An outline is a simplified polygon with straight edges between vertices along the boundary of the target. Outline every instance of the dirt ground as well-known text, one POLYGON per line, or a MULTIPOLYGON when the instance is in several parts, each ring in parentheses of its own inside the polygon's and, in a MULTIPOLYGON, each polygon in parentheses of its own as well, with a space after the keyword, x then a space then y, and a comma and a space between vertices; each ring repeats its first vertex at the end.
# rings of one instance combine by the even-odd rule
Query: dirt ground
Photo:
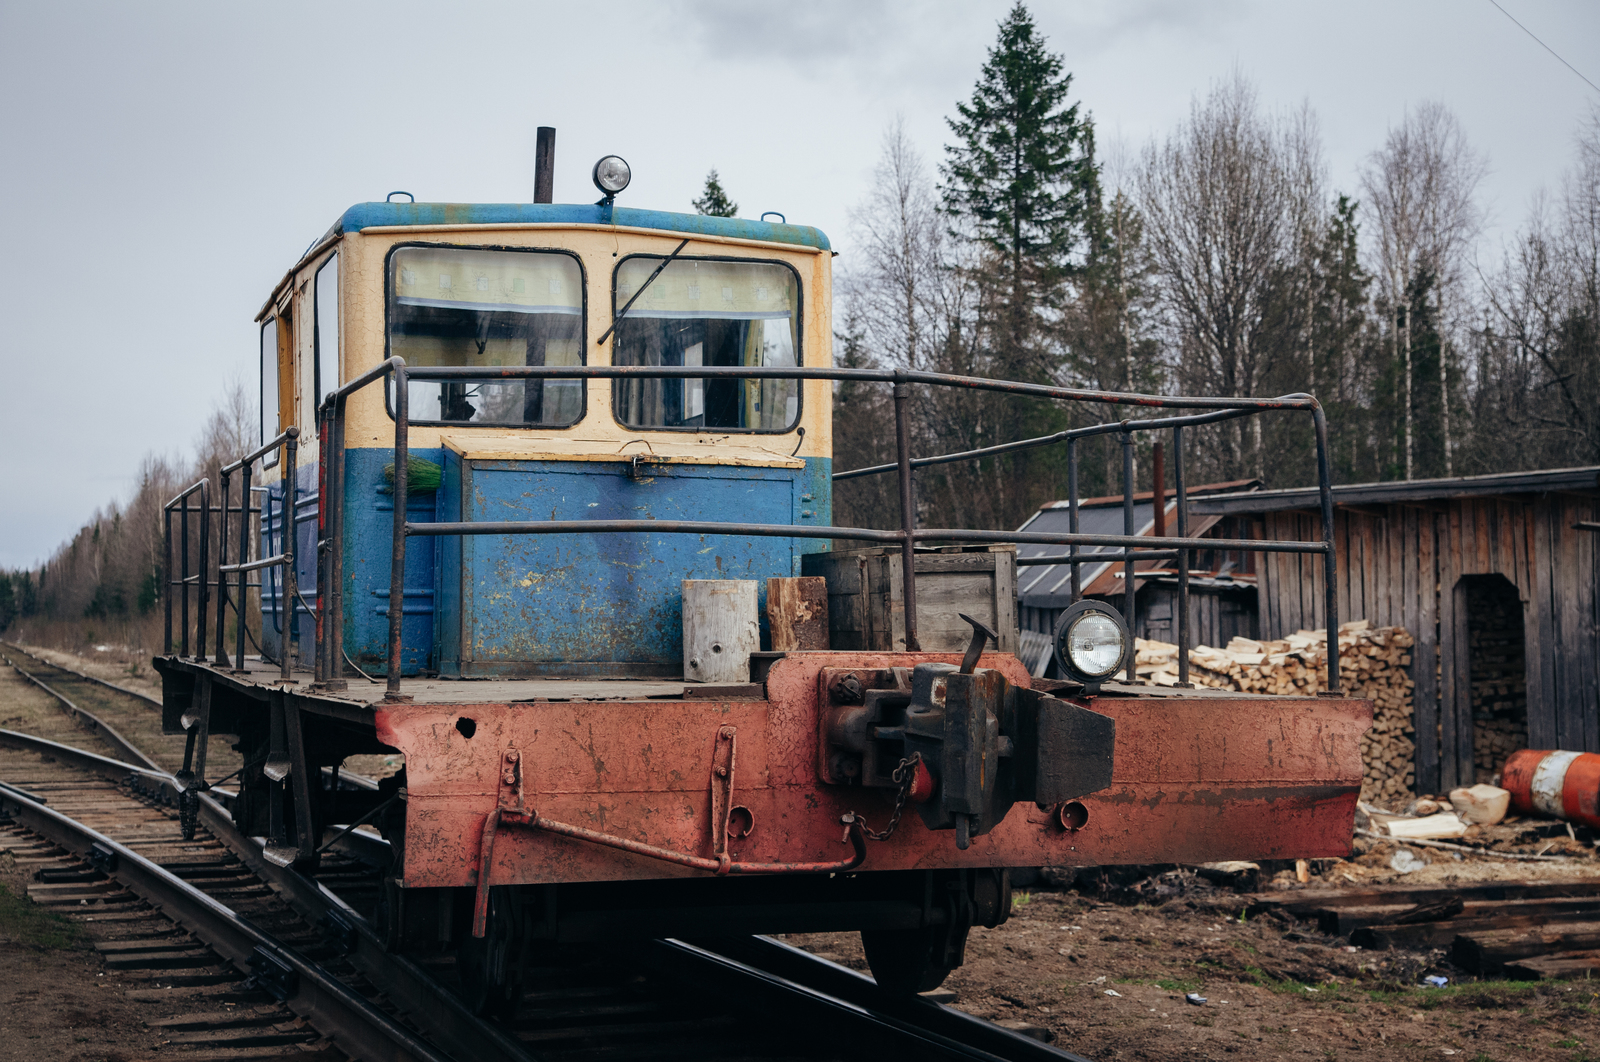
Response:
MULTIPOLYGON (((1196 1059, 1263 1060, 1284 1058, 1412 1060, 1460 1057, 1466 1062, 1508 1062, 1525 1059, 1600 1060, 1600 983, 1481 981, 1452 967, 1445 952, 1366 952, 1285 916, 1240 917, 1250 897, 1211 886, 1189 869, 1171 868, 1142 878, 1130 872, 1080 872, 1071 887, 1018 889, 1012 919, 995 930, 973 930, 963 967, 946 980, 958 1008, 989 1020, 1048 1029, 1055 1045, 1095 1060, 1196 1059), (1445 988, 1420 987, 1428 974, 1448 977, 1445 988), (1206 1001, 1196 1005, 1185 998, 1192 992, 1206 1001)), ((1409 884, 1591 876, 1600 872, 1594 859, 1529 866, 1447 856, 1403 878, 1409 884)), ((1268 892, 1400 879, 1386 864, 1396 847, 1386 842, 1373 845, 1353 861, 1320 860, 1310 885, 1293 885, 1290 870, 1264 883, 1268 892)), ((852 968, 866 969, 858 938, 855 934, 806 934, 787 937, 790 942, 852 968)))
MULTIPOLYGON (((1013 918, 998 929, 973 931, 965 965, 945 982, 960 1008, 980 1017, 1050 1030, 1056 1045, 1096 1060, 1195 1059, 1264 1060, 1282 1058, 1412 1060, 1458 1057, 1467 1062, 1543 1059, 1600 1062, 1600 983, 1478 981, 1451 966, 1445 952, 1367 952, 1316 932, 1316 925, 1275 917, 1240 918, 1249 894, 1212 884, 1192 868, 1105 869, 1053 874, 1016 890, 1013 918), (1445 988, 1418 987, 1430 973, 1450 978, 1445 988)), ((143 1005, 125 998, 119 974, 105 971, 80 930, 46 917, 23 898, 30 874, 0 857, 0 1060, 58 1058, 68 1062, 154 1058, 160 1039, 142 1025, 143 1005)), ((1295 884, 1292 871, 1271 864, 1243 888, 1264 892, 1398 881, 1414 884, 1600 876, 1600 860, 1587 836, 1570 837, 1559 824, 1518 822, 1468 837, 1498 849, 1563 857, 1526 863, 1410 846, 1427 865, 1403 876, 1390 866, 1397 844, 1358 838, 1351 860, 1315 860, 1310 885, 1295 884)), ((39 732, 59 717, 49 700, 7 670, 0 677, 0 725, 39 732)), ((59 654, 58 661, 130 686, 155 690, 148 666, 107 653, 99 660, 59 654)), ((789 941, 854 969, 866 968, 856 934, 791 935, 789 941)))
MULTIPOLYGON (((122 973, 105 970, 83 927, 42 910, 25 897, 33 868, 19 867, 9 852, 0 856, 0 1060, 22 1062, 51 1059, 63 1062, 128 1062, 160 1058, 161 1037, 144 1026, 150 1004, 128 999, 122 973)), ((148 987, 148 980, 138 976, 138 987, 148 987)))

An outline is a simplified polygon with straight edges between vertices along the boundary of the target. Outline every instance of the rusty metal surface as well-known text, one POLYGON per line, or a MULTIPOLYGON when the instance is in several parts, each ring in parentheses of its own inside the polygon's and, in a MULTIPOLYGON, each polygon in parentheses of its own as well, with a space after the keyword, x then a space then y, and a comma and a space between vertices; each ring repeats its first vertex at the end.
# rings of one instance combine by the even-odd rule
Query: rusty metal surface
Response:
MULTIPOLYGON (((772 665, 766 701, 631 701, 460 705, 386 705, 377 715, 380 738, 406 752, 409 795, 405 879, 410 886, 476 886, 483 828, 501 800, 503 754, 517 749, 524 804, 548 821, 702 859, 715 860, 710 780, 722 727, 738 728, 737 799, 750 823, 742 838, 728 834, 728 857, 745 863, 832 863, 849 855, 839 822, 852 809, 881 824, 892 810, 894 792, 817 782, 818 674, 822 667, 879 668, 932 660, 958 664, 954 654, 796 653, 772 665), (477 725, 457 729, 463 715, 477 725)), ((890 841, 870 845, 862 871, 944 866, 1039 866, 1346 855, 1361 770, 1358 741, 1372 720, 1370 702, 1338 699, 1101 696, 1082 703, 1117 720, 1116 764, 1110 788, 1081 799, 1082 812, 1016 804, 1001 824, 960 853, 949 835, 908 819, 890 841)), ((700 874, 654 858, 539 829, 497 830, 487 884, 662 878, 700 874)), ((1014 657, 992 653, 980 662, 1020 685, 1029 679, 1014 657)))

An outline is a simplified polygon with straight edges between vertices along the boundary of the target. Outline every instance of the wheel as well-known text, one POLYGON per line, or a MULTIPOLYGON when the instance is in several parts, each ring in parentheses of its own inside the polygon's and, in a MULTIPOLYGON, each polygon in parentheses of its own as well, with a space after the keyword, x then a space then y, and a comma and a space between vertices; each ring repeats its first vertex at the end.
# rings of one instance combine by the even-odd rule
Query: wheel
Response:
POLYGON ((482 939, 468 935, 458 950, 457 963, 464 1001, 475 1014, 482 1016, 509 1016, 520 999, 524 945, 520 907, 513 890, 506 887, 490 888, 485 935, 482 939))
POLYGON ((954 949, 956 960, 953 964, 948 960, 950 931, 947 926, 937 925, 913 930, 862 930, 861 937, 867 961, 874 979, 880 988, 894 995, 910 995, 938 988, 954 968, 959 965, 966 934, 961 930, 959 945, 954 949))

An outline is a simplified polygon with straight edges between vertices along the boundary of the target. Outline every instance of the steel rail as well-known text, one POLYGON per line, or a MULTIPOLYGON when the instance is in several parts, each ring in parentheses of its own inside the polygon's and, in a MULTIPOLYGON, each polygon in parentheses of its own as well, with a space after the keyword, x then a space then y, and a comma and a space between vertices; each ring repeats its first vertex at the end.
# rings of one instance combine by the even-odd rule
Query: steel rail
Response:
POLYGON ((64 695, 36 677, 24 670, 8 657, 0 656, 10 666, 30 682, 63 704, 74 717, 88 721, 92 729, 128 761, 139 764, 143 773, 152 773, 165 778, 171 777, 161 766, 110 725, 93 713, 81 708, 64 695))
POLYGON ((67 666, 47 661, 20 644, 1 640, 0 644, 16 651, 39 663, 67 672, 77 677, 100 685, 121 694, 141 699, 158 709, 163 707, 161 700, 143 692, 122 686, 67 666))
POLYGON ((757 992, 778 1008, 810 1011, 825 1020, 849 1025, 854 1041, 892 1040, 896 1057, 962 1060, 970 1062, 1032 1062, 1036 1060, 1090 1061, 972 1017, 967 1024, 944 1016, 955 1012, 919 1000, 897 1008, 872 980, 854 974, 863 984, 860 988, 843 983, 824 985, 821 970, 807 969, 792 961, 780 970, 758 946, 766 938, 739 938, 702 944, 670 939, 657 942, 669 962, 690 968, 697 983, 719 978, 735 982, 742 995, 757 992))
MULTIPOLYGON (((170 776, 157 764, 148 760, 140 750, 92 712, 83 709, 51 687, 7 659, 6 663, 51 695, 59 699, 71 712, 91 720, 95 726, 116 737, 118 750, 131 758, 145 759, 149 766, 149 771, 164 778, 170 776)), ((18 652, 43 666, 66 672, 77 678, 98 684, 116 693, 141 700, 158 709, 163 707, 162 703, 147 694, 112 683, 68 666, 45 660, 16 643, 0 641, 1 645, 18 652)), ((341 771, 337 777, 340 782, 347 782, 355 789, 375 791, 380 787, 375 779, 357 773, 341 771)), ((212 789, 227 800, 234 799, 235 794, 223 789, 212 789)), ((333 778, 333 768, 322 767, 323 777, 333 778)))
POLYGON ((764 935, 698 942, 687 945, 750 966, 853 1005, 885 1015, 976 1050, 1015 1062, 1058 1062, 1063 1059, 1085 1062, 1089 1060, 980 1018, 918 996, 904 997, 882 991, 870 977, 764 935))
POLYGON ((78 857, 87 859, 91 850, 115 853, 107 874, 187 930, 243 973, 252 973, 251 959, 263 953, 296 974, 282 1001, 336 1043, 342 1051, 365 1062, 450 1062, 447 1058, 348 987, 320 965, 252 924, 249 920, 132 849, 51 808, 7 790, 0 790, 0 808, 21 824, 78 857))
MULTIPOLYGON (((207 793, 200 793, 199 822, 255 875, 273 885, 281 898, 310 925, 322 925, 331 912, 354 928, 345 958, 452 1057, 490 1062, 533 1062, 516 1040, 471 1014, 459 1000, 412 961, 387 951, 369 923, 331 892, 290 869, 268 862, 261 846, 241 831, 225 808, 207 793)), ((150 770, 35 736, 0 728, 0 745, 40 752, 116 783, 132 772, 153 778, 177 792, 177 781, 167 772, 150 770)))

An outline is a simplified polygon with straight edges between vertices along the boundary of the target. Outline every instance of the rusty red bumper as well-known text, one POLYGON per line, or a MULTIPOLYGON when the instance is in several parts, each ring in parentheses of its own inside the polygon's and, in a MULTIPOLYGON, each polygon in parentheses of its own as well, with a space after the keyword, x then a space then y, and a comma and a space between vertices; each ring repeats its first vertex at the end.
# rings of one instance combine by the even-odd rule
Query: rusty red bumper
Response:
MULTIPOLYGON (((851 811, 881 829, 893 808, 893 792, 821 784, 817 769, 818 673, 823 666, 880 668, 933 660, 958 663, 954 654, 794 653, 772 666, 764 701, 639 700, 385 706, 378 715, 379 738, 406 754, 408 802, 404 883, 409 887, 477 885, 486 826, 502 807, 520 807, 519 829, 491 825, 487 883, 496 885, 695 876, 718 863, 838 865, 853 855, 840 819, 851 811), (597 835, 623 840, 632 851, 595 841, 597 835), (537 820, 570 826, 566 832, 536 828, 537 820), (661 851, 687 857, 668 862, 661 851)), ((1083 865, 1334 856, 1349 852, 1353 811, 1362 775, 1358 740, 1371 723, 1371 702, 1340 698, 1098 697, 1081 703, 1117 721, 1113 785, 1080 801, 1088 816, 1079 829, 1066 829, 1050 810, 1019 802, 998 827, 958 852, 951 831, 932 831, 909 812, 889 841, 869 843, 861 871, 1000 866, 1083 865)), ((1030 680, 1013 656, 993 654, 981 662, 1021 686, 1030 680)))

